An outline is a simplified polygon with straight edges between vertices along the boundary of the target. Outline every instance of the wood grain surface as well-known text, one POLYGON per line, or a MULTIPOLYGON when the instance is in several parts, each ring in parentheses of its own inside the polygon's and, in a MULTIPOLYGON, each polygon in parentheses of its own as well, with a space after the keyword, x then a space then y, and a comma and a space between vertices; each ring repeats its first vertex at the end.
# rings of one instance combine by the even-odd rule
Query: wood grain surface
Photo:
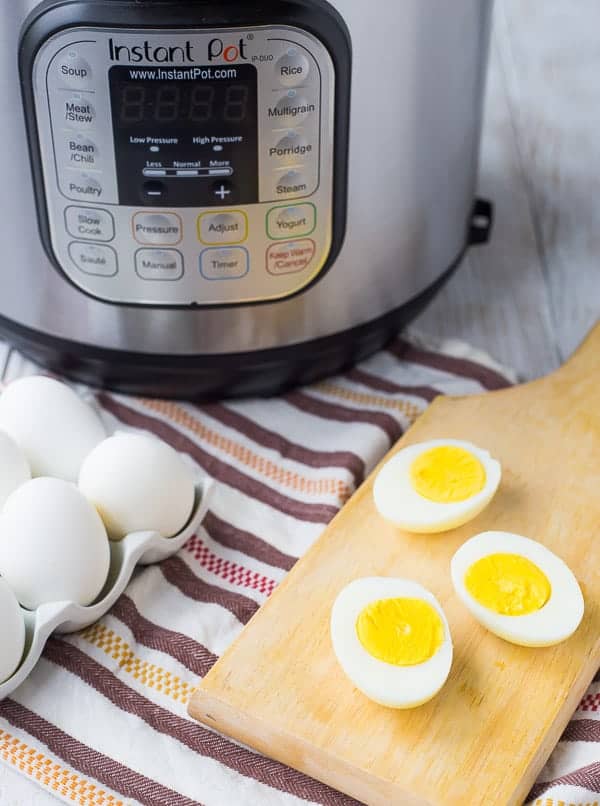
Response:
POLYGON ((199 720, 366 803, 380 806, 391 804, 521 804, 600 664, 600 370, 600 325, 570 362, 555 374, 529 384, 481 396, 437 399, 388 455, 408 444, 436 438, 466 439, 489 450, 503 465, 503 480, 493 503, 471 524, 437 536, 410 535, 384 521, 373 506, 371 475, 205 678, 191 702, 190 713, 199 720), (422 583, 438 597, 449 619, 455 650, 452 672, 444 689, 432 702, 411 711, 393 711, 370 702, 345 678, 333 654, 329 634, 330 609, 337 594, 353 578, 372 575, 405 576, 422 583), (454 594, 449 575, 450 557, 469 536, 488 529, 513 531, 537 539, 564 559, 579 579, 587 606, 583 622, 573 637, 557 647, 534 649, 513 646, 479 627, 454 594))

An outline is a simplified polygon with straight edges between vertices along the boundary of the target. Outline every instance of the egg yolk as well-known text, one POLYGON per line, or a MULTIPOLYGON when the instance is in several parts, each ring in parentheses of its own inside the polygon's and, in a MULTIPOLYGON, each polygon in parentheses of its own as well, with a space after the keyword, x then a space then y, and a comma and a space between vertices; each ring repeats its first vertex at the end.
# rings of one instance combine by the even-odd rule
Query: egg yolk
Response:
POLYGON ((472 597, 481 605, 501 615, 517 616, 529 614, 541 609, 549 599, 551 592, 550 582, 541 569, 528 559, 520 555, 505 553, 496 553, 483 557, 470 566, 465 577, 465 586, 472 597))
POLYGON ((462 447, 450 445, 433 447, 419 455, 413 462, 410 468, 410 480, 415 491, 424 498, 437 503, 452 503, 464 501, 479 493, 484 487, 486 479, 485 469, 479 459, 462 447))
POLYGON ((359 613, 356 623, 356 631, 360 642, 366 651, 378 660, 397 666, 408 666, 420 664, 428 660, 438 651, 444 640, 444 625, 437 611, 428 603, 420 599, 412 598, 392 598, 373 601, 359 613))

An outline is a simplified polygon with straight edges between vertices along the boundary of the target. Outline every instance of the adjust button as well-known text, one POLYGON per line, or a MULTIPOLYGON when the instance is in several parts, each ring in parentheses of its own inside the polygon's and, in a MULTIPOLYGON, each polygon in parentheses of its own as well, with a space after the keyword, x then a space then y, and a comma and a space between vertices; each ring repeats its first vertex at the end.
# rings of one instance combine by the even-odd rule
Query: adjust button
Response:
POLYGON ((179 280, 183 275, 183 257, 178 250, 168 249, 140 249, 136 251, 135 260, 135 270, 139 277, 145 280, 162 281, 179 280))
POLYGON ((236 244, 245 241, 248 233, 247 219, 246 214, 240 211, 226 211, 228 212, 207 213, 201 214, 198 218, 198 238, 205 245, 236 244))
POLYGON ((179 243, 182 238, 182 223, 180 217, 174 213, 149 213, 139 212, 134 215, 132 223, 134 237, 140 244, 165 245, 173 245, 179 243))
POLYGON ((71 242, 68 247, 69 254, 74 264, 83 272, 87 274, 109 277, 116 275, 118 270, 116 253, 110 246, 87 243, 71 242))
POLYGON ((273 275, 282 275, 300 272, 307 268, 315 254, 315 243, 310 239, 301 239, 303 240, 289 242, 272 244, 267 250, 266 257, 266 268, 269 273, 273 275))
POLYGON ((267 215, 267 235, 274 240, 285 240, 291 237, 307 236, 312 233, 316 225, 316 208, 311 202, 290 206, 279 206, 270 209, 267 215))
POLYGON ((115 232, 114 227, 114 221, 112 215, 106 210, 84 207, 68 206, 65 211, 65 223, 67 231, 73 236, 77 238, 101 241, 111 241, 114 237, 115 232))
POLYGON ((200 272, 205 279, 214 280, 219 280, 238 279, 246 275, 249 270, 249 257, 246 248, 236 246, 227 248, 210 248, 203 250, 200 256, 200 272))
POLYGON ((61 55, 56 64, 56 76, 58 80, 63 86, 80 89, 84 89, 90 85, 92 77, 92 70, 89 63, 81 55, 76 49, 70 49, 61 55))
POLYGON ((68 126, 72 126, 76 128, 89 128, 94 124, 96 117, 96 110, 86 96, 78 94, 65 97, 64 102, 63 120, 68 126))
POLYGON ((304 54, 296 48, 292 47, 282 56, 278 60, 275 65, 275 70, 277 79, 284 87, 294 87, 303 83, 308 75, 310 68, 310 63, 304 54))

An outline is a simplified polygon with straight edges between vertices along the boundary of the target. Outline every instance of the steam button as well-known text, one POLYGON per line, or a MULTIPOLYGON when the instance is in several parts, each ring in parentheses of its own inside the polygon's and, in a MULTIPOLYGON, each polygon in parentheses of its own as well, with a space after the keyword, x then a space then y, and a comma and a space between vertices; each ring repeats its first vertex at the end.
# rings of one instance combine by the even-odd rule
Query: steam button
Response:
POLYGON ((289 197, 304 196, 308 194, 309 190, 306 178, 299 170, 291 170, 280 176, 276 181, 275 189, 277 197, 289 197))
POLYGON ((61 55, 56 66, 56 75, 61 85, 72 88, 81 89, 88 87, 92 79, 92 70, 90 65, 80 54, 76 49, 70 49, 61 55))
POLYGON ((301 85, 306 79, 310 70, 310 63, 304 54, 297 48, 292 47, 282 56, 278 60, 275 65, 276 77, 280 84, 286 87, 293 87, 301 85))

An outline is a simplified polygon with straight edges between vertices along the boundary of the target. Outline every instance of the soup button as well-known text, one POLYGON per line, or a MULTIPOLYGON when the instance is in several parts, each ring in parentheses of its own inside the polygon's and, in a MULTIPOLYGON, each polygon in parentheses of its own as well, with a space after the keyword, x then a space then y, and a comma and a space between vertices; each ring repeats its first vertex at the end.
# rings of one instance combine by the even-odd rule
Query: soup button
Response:
POLYGON ((294 273, 302 271, 309 266, 315 254, 315 242, 310 239, 304 239, 300 240, 273 244, 268 248, 266 255, 266 267, 268 272, 273 275, 281 275, 294 273))

